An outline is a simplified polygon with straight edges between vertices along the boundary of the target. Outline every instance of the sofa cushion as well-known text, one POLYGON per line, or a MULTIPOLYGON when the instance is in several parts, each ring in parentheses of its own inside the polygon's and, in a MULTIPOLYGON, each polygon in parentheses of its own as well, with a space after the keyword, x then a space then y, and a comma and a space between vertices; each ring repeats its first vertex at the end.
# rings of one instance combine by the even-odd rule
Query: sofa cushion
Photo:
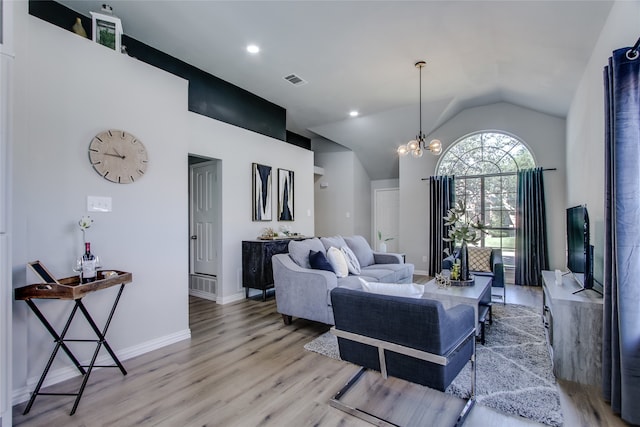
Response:
POLYGON ((323 251, 316 251, 310 250, 309 255, 309 259, 310 265, 312 269, 324 270, 334 272, 333 268, 327 259, 323 251))
POLYGON ((311 268, 309 261, 309 254, 311 250, 316 251, 326 251, 319 238, 312 238, 299 241, 292 240, 294 241, 289 242, 288 249, 291 259, 299 266, 305 268, 311 268))
POLYGON ((358 236, 347 237, 343 238, 348 246, 354 253, 358 259, 361 267, 366 267, 374 264, 374 257, 373 252, 368 242, 362 236, 356 235, 358 236))
POLYGON ((361 274, 366 275, 368 270, 372 269, 377 270, 389 270, 394 272, 394 278, 391 282, 400 283, 400 282, 407 283, 413 281, 414 268, 413 264, 376 264, 369 266, 362 269, 361 274))
POLYGON ((490 261, 492 248, 484 248, 468 247, 468 257, 469 269, 470 271, 487 272, 491 272, 491 266, 490 261))
POLYGON ((359 262, 357 258, 353 252, 349 247, 345 245, 339 249, 343 252, 343 254, 347 263, 349 273, 356 275, 359 275, 361 272, 361 267, 359 262))
POLYGON ((321 237, 320 239, 325 249, 325 251, 329 251, 327 250, 332 247, 340 248, 347 245, 346 244, 346 243, 342 236, 336 235, 338 236, 328 237, 321 237))
POLYGON ((395 276, 395 272, 390 269, 378 268, 374 265, 362 269, 361 275, 364 280, 372 281, 385 282, 391 283, 396 282, 395 276))
POLYGON ((373 293, 394 296, 399 296, 415 298, 422 298, 424 291, 424 285, 412 283, 407 284, 372 282, 360 279, 363 291, 373 293))
POLYGON ((327 250, 327 258, 332 267, 337 277, 340 278, 348 276, 349 272, 347 263, 343 253, 341 250, 335 247, 332 247, 327 250))

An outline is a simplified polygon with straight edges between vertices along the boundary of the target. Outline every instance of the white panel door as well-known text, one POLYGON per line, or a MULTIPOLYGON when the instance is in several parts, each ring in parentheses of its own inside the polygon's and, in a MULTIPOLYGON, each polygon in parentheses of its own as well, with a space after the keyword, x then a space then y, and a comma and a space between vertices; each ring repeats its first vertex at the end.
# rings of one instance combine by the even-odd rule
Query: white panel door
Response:
POLYGON ((387 248, 387 252, 401 252, 399 240, 399 188, 392 188, 388 189, 375 189, 375 203, 374 237, 375 249, 379 250, 378 230, 381 232, 383 239, 391 238, 393 239, 386 242, 387 248))
POLYGON ((191 166, 191 243, 192 274, 217 275, 218 265, 218 258, 216 241, 217 237, 217 209, 216 204, 218 199, 216 195, 216 162, 206 162, 191 166))

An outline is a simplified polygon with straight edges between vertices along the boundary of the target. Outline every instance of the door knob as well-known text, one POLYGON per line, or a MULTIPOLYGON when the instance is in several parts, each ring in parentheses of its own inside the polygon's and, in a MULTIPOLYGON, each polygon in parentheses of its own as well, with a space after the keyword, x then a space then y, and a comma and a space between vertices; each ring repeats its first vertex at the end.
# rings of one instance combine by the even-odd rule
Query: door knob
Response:
POLYGON ((191 238, 193 240, 197 240, 197 235, 192 235, 191 238))

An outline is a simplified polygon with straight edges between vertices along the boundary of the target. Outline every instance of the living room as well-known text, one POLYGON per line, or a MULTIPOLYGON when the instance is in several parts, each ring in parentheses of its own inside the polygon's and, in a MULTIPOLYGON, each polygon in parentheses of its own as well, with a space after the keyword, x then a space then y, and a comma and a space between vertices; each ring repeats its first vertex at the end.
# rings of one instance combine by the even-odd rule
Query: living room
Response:
MULTIPOLYGON (((320 184, 314 181, 314 153, 269 137, 188 112, 188 82, 129 57, 115 53, 28 14, 28 2, 11 2, 13 68, 12 77, 10 190, 2 203, 10 210, 12 241, 3 269, 13 273, 9 282, 2 285, 3 313, 12 313, 11 318, 2 320, 3 344, 1 382, 12 387, 2 393, 3 425, 8 402, 24 402, 50 353, 51 339, 21 301, 13 301, 12 289, 34 282, 24 265, 38 258, 58 277, 68 277, 82 241, 76 223, 86 212, 86 199, 89 195, 113 197, 113 213, 94 215, 88 238, 107 267, 133 272, 133 285, 127 288, 110 330, 109 340, 124 360, 189 339, 188 242, 185 238, 188 219, 188 156, 192 154, 222 161, 222 219, 226 232, 221 235, 218 249, 221 253, 218 303, 223 306, 242 299, 240 241, 257 237, 267 224, 251 221, 251 162, 257 162, 296 172, 296 210, 295 231, 308 236, 316 235, 319 209, 313 195, 320 184), (150 173, 133 185, 115 185, 96 175, 87 159, 87 146, 95 134, 108 128, 123 128, 142 138, 150 154, 150 173)), ((602 276, 603 170, 602 68, 613 49, 633 43, 637 37, 638 2, 615 1, 590 55, 566 118, 545 114, 504 101, 465 109, 428 136, 449 142, 478 129, 500 129, 517 135, 531 145, 539 165, 556 169, 547 176, 551 268, 564 268, 564 208, 579 204, 588 204, 595 228, 596 276, 602 276)), ((399 161, 400 217, 399 239, 409 262, 425 273, 426 214, 428 210, 428 191, 423 180, 434 172, 437 158, 426 156, 420 159, 404 158, 399 161)), ((354 227, 372 223, 370 209, 354 209, 350 227, 335 233, 372 235, 354 227)), ((104 291, 86 303, 92 311, 111 304, 113 291, 104 291)), ((61 323, 66 308, 48 303, 44 314, 61 323)), ((72 371, 65 363, 53 365, 59 380, 71 377, 72 371)), ((85 335, 84 327, 73 331, 85 335)))

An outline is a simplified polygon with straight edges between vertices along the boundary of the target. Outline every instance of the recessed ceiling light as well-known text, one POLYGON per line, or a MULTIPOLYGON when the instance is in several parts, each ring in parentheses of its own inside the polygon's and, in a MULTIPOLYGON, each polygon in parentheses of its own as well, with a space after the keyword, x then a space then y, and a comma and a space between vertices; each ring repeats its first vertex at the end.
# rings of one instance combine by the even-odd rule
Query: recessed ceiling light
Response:
POLYGON ((349 115, 352 117, 357 117, 359 114, 359 112, 355 110, 351 110, 353 111, 350 111, 349 115))
POLYGON ((249 53, 255 54, 259 52, 260 50, 260 49, 257 45, 251 44, 246 47, 248 48, 246 48, 249 53))

